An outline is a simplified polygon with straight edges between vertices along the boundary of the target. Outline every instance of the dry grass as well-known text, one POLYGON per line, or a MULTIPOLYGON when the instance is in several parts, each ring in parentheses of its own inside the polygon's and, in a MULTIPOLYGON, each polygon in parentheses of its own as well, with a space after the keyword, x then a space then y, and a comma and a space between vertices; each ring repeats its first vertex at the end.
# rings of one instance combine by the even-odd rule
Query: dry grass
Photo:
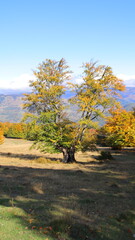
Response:
POLYGON ((41 153, 36 150, 29 150, 31 142, 23 140, 6 139, 5 143, 0 146, 0 171, 1 175, 0 179, 1 187, 1 204, 4 206, 10 206, 20 208, 27 213, 29 217, 23 219, 23 224, 30 227, 35 226, 46 226, 51 225, 53 228, 53 233, 54 239, 64 240, 69 239, 85 240, 98 239, 110 240, 115 239, 121 239, 126 240, 131 238, 135 232, 134 218, 135 202, 135 190, 134 192, 135 180, 134 176, 135 168, 134 162, 135 160, 135 151, 130 151, 112 152, 114 159, 109 162, 100 164, 94 157, 99 155, 99 152, 77 153, 76 158, 78 162, 73 164, 64 164, 54 160, 63 158, 61 154, 56 154, 50 155, 41 153), (127 216, 123 218, 120 216, 127 216))

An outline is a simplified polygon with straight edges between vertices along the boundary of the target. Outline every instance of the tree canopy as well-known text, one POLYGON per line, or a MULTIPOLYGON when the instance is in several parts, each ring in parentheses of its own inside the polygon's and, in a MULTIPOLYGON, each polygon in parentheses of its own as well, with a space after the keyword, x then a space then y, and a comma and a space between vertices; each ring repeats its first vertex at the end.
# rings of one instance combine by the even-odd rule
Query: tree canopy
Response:
POLYGON ((103 129, 106 136, 106 140, 111 147, 115 148, 130 147, 135 147, 135 111, 127 111, 123 109, 121 109, 119 110, 111 111, 111 116, 110 116, 106 119, 106 123, 103 129))
POLYGON ((37 69, 34 73, 36 80, 30 81, 30 87, 32 88, 32 92, 28 94, 25 94, 24 100, 25 102, 24 107, 32 114, 28 114, 30 121, 33 121, 40 126, 40 130, 35 142, 42 151, 58 151, 62 152, 64 157, 63 162, 72 162, 76 160, 74 155, 77 150, 83 149, 87 149, 92 146, 93 138, 88 138, 89 133, 89 129, 98 127, 98 122, 94 121, 99 117, 104 117, 104 113, 112 107, 118 105, 116 98, 119 92, 124 90, 124 83, 114 75, 112 69, 109 67, 104 65, 100 65, 96 62, 91 61, 88 63, 83 64, 82 82, 80 84, 76 84, 71 81, 71 72, 64 59, 58 61, 47 59, 39 65, 37 69), (76 122, 71 121, 66 113, 66 107, 64 100, 64 94, 67 88, 75 94, 69 99, 69 103, 76 106, 80 115, 80 119, 76 122), (85 147, 82 146, 85 142, 85 147), (88 143, 86 145, 86 138, 88 143))
POLYGON ((27 108, 29 112, 40 114, 43 112, 54 112, 58 114, 62 112, 63 106, 61 99, 61 96, 64 94, 65 90, 64 82, 70 78, 70 71, 69 71, 64 59, 59 60, 61 61, 56 61, 48 59, 45 60, 47 61, 42 62, 34 72, 33 72, 36 79, 30 81, 30 86, 32 90, 31 94, 25 94, 25 101, 24 108, 27 108))

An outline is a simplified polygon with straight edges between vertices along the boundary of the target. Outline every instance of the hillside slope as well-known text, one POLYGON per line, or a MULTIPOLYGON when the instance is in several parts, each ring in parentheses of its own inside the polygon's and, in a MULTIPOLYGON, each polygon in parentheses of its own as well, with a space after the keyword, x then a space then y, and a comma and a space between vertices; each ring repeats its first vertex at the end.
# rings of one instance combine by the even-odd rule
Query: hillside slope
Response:
MULTIPOLYGON (((15 91, 9 92, 8 90, 7 95, 5 90, 4 94, 0 94, 0 122, 20 122, 22 118, 24 111, 22 108, 22 104, 23 104, 22 100, 22 96, 23 96, 21 92, 17 92, 15 91)), ((134 106, 135 108, 135 87, 127 87, 125 92, 121 92, 122 98, 117 99, 121 102, 121 103, 124 108, 128 110, 131 110, 134 106)), ((69 115, 75 122, 75 117, 77 117, 77 115, 73 113, 76 111, 76 107, 72 105, 70 109, 67 109, 69 115)), ((72 95, 72 93, 68 91, 67 91, 64 97, 65 99, 65 104, 66 104, 68 97, 69 99, 72 95)))
POLYGON ((23 115, 24 110, 22 108, 22 95, 2 95, 4 94, 0 95, 0 121, 3 122, 20 122, 21 119, 23 115))

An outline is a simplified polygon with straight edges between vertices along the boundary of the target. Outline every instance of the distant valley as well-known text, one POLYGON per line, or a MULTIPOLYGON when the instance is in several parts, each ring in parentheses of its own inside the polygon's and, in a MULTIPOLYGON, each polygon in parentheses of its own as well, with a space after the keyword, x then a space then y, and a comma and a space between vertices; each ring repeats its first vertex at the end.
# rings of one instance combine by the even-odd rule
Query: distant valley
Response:
POLYGON ((0 97, 0 121, 3 122, 20 122, 23 115, 24 110, 22 108, 22 95, 5 95, 1 94, 0 97))
MULTIPOLYGON (((0 89, 0 122, 20 122, 22 118, 24 111, 22 107, 23 102, 22 99, 23 95, 21 91, 5 90, 4 91, 0 89)), ((121 93, 122 97, 119 100, 124 108, 127 110, 131 110, 134 106, 135 108, 135 87, 127 87, 126 91, 121 93)), ((67 100, 70 96, 71 98, 71 92, 66 91, 65 97, 67 100)), ((75 107, 71 108, 69 114, 70 116, 75 114, 71 114, 75 111, 75 107)))

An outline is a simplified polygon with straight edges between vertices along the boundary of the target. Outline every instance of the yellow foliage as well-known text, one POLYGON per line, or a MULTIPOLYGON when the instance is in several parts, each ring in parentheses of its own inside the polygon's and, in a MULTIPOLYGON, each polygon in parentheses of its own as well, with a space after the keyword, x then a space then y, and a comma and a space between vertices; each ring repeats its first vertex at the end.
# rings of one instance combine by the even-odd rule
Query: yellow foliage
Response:
POLYGON ((4 141, 3 131, 0 129, 0 143, 1 145, 4 141))
POLYGON ((135 116, 133 111, 126 112, 128 111, 121 109, 122 110, 113 111, 111 112, 112 116, 107 118, 107 121, 104 127, 104 129, 107 135, 108 135, 108 140, 113 143, 112 144, 116 145, 127 146, 135 146, 135 116))

